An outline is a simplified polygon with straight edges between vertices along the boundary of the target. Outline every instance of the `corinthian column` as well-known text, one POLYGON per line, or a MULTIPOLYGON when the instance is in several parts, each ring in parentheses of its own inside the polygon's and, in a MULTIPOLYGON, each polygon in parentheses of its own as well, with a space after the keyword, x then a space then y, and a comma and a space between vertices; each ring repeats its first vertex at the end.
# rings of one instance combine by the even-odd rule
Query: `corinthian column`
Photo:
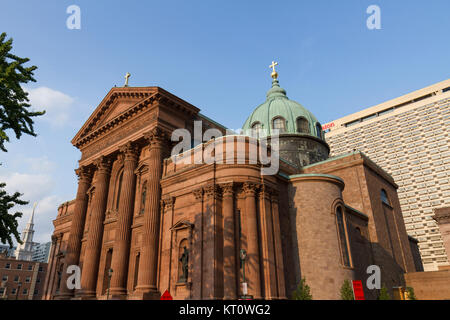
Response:
POLYGON ((102 156, 94 162, 94 163, 97 168, 97 173, 94 186, 95 188, 92 203, 90 226, 86 246, 81 281, 81 296, 84 298, 95 298, 96 294, 96 289, 98 269, 103 231, 103 224, 106 207, 106 202, 107 198, 111 164, 112 161, 102 156))
POLYGON ((247 220, 247 258, 245 262, 248 273, 246 279, 248 283, 249 294, 254 296, 254 299, 261 299, 261 288, 260 263, 258 233, 258 226, 255 195, 257 187, 254 183, 244 183, 243 188, 246 196, 245 200, 246 208, 245 212, 247 220))
POLYGON ((136 288, 136 294, 138 298, 147 299, 154 299, 159 298, 160 294, 158 290, 156 282, 157 274, 158 252, 158 243, 160 224, 159 208, 160 202, 160 181, 162 174, 162 166, 164 143, 166 140, 166 135, 160 129, 156 128, 144 136, 150 143, 148 164, 149 168, 149 176, 147 182, 147 203, 144 214, 142 246, 142 251, 140 261, 138 279, 138 284, 136 288))
POLYGON ((223 266, 224 288, 224 299, 237 299, 236 288, 236 256, 235 233, 234 201, 233 183, 228 183, 221 185, 223 192, 223 258, 223 266))
POLYGON ((273 224, 271 202, 271 195, 269 189, 266 185, 262 185, 260 191, 260 209, 261 251, 262 255, 261 259, 263 268, 262 272, 262 276, 264 283, 264 295, 265 299, 274 299, 278 297, 277 286, 277 280, 274 251, 273 224))
POLYGON ((68 288, 66 284, 68 276, 69 276, 66 271, 68 266, 73 265, 78 265, 80 257, 81 243, 87 209, 88 199, 87 192, 90 186, 92 178, 92 169, 87 167, 81 167, 75 170, 75 171, 79 179, 78 184, 77 196, 76 196, 74 212, 72 216, 70 232, 67 247, 64 270, 62 277, 61 286, 59 289, 61 292, 57 299, 68 299, 73 296, 74 292, 68 288))
POLYGON ((127 291, 126 285, 127 281, 128 262, 131 237, 131 226, 134 207, 136 176, 134 172, 137 166, 138 152, 137 146, 130 142, 120 148, 120 152, 124 155, 124 163, 123 176, 119 207, 115 242, 111 268, 113 269, 110 293, 117 298, 122 298, 126 297, 127 291))
POLYGON ((276 265, 278 297, 280 299, 286 299, 285 279, 284 274, 284 267, 282 247, 281 232, 279 216, 278 201, 278 192, 274 191, 272 193, 272 213, 273 225, 274 239, 275 261, 276 265))

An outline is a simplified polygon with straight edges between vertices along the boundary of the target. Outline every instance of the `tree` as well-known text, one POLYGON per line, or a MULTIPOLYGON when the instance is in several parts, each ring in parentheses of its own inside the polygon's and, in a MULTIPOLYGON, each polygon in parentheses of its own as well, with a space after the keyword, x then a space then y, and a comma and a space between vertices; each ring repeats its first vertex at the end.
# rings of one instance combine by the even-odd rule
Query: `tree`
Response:
POLYGON ((380 290, 378 298, 378 300, 391 300, 391 298, 388 292, 386 286, 385 288, 384 284, 380 290))
POLYGON ((17 219, 22 216, 22 212, 17 212, 13 214, 9 214, 8 211, 13 208, 15 204, 21 205, 25 205, 29 203, 28 201, 24 201, 18 198, 22 195, 18 192, 14 193, 12 196, 7 194, 4 188, 7 185, 4 183, 0 183, 0 241, 5 244, 7 241, 11 248, 13 245, 11 235, 13 235, 19 243, 22 243, 19 234, 17 230, 18 224, 17 219))
POLYGON ((37 135, 34 131, 32 117, 44 115, 45 111, 32 112, 27 109, 31 107, 29 103, 28 94, 20 85, 31 81, 36 82, 33 71, 37 69, 37 66, 25 67, 24 64, 28 62, 30 58, 21 58, 10 53, 12 46, 13 39, 6 40, 6 33, 0 34, 0 149, 5 152, 7 151, 4 144, 10 140, 6 130, 11 129, 13 130, 17 139, 20 139, 22 134, 37 135))
MULTIPOLYGON (((30 60, 27 58, 21 58, 11 53, 13 39, 6 40, 7 34, 3 32, 0 36, 0 150, 7 152, 5 143, 11 141, 6 130, 12 130, 18 140, 24 134, 36 136, 33 126, 34 123, 32 117, 44 115, 45 111, 30 111, 31 104, 29 104, 28 93, 23 90, 21 84, 25 84, 31 81, 36 81, 33 77, 36 66, 26 67, 23 65, 30 60)), ((16 205, 24 205, 29 203, 20 199, 21 194, 17 192, 12 195, 7 194, 5 190, 6 183, 0 183, 0 241, 4 243, 8 242, 11 247, 12 243, 11 235, 13 235, 20 244, 21 242, 17 230, 18 222, 15 220, 23 215, 19 212, 10 215, 7 211, 11 209, 16 205)))
POLYGON ((406 290, 406 299, 409 300, 417 300, 416 296, 415 295, 414 289, 411 287, 407 287, 406 290))
POLYGON ((340 292, 341 300, 354 300, 354 296, 352 287, 350 281, 347 279, 346 279, 341 287, 340 292))
POLYGON ((310 288, 306 283, 306 279, 304 278, 302 278, 297 288, 293 293, 292 298, 294 300, 312 300, 312 296, 310 292, 310 288))

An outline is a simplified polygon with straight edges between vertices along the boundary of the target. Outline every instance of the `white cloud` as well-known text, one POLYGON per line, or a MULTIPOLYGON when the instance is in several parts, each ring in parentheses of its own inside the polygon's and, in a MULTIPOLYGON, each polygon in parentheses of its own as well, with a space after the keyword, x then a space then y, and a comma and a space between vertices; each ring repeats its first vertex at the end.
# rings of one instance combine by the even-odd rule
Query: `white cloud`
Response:
POLYGON ((53 232, 54 227, 52 221, 56 218, 58 206, 65 201, 58 196, 53 195, 38 199, 33 199, 27 206, 15 207, 15 210, 23 213, 22 217, 19 221, 19 225, 18 230, 20 234, 25 227, 32 213, 33 205, 34 202, 37 202, 34 218, 34 227, 35 233, 33 241, 42 243, 43 242, 47 242, 51 240, 51 236, 53 232))
POLYGON ((29 93, 30 104, 31 104, 34 110, 45 110, 46 114, 38 119, 47 121, 56 126, 63 126, 69 119, 70 109, 75 99, 59 91, 46 87, 37 87, 39 88, 32 89, 24 88, 25 91, 29 93))
POLYGON ((0 176, 0 181, 6 183, 6 190, 11 193, 13 193, 17 191, 23 194, 22 199, 27 200, 43 198, 45 196, 53 189, 54 183, 53 179, 49 175, 45 174, 30 174, 14 172, 8 175, 0 176))
POLYGON ((24 159, 24 161, 31 171, 32 172, 40 172, 38 171, 45 172, 51 172, 56 167, 55 163, 49 160, 47 156, 41 156, 43 157, 32 158, 28 158, 24 159))

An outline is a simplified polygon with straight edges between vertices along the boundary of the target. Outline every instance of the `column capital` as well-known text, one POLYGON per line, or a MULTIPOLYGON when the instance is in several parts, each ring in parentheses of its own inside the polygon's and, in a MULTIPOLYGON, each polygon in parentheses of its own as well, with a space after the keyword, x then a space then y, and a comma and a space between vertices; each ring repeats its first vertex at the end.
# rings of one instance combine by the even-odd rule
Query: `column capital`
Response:
POLYGON ((206 196, 207 197, 215 197, 216 199, 221 197, 221 191, 218 185, 214 184, 209 184, 202 189, 204 189, 204 193, 206 196))
POLYGON ((93 171, 92 167, 82 166, 76 169, 75 168, 75 172, 78 177, 79 180, 82 181, 90 182, 90 179, 91 181, 93 175, 93 171))
POLYGON ((259 188, 260 195, 270 200, 274 192, 274 190, 270 187, 264 184, 261 184, 259 188))
POLYGON ((157 146, 161 146, 164 142, 168 140, 168 134, 160 128, 156 127, 154 128, 148 132, 144 133, 144 139, 146 139, 149 143, 151 147, 157 146))
POLYGON ((138 159, 139 153, 139 148, 137 144, 134 142, 130 141, 119 147, 119 150, 121 154, 124 158, 124 161, 135 161, 138 159))
POLYGON ((234 186, 233 182, 229 182, 231 183, 226 183, 220 184, 220 186, 222 190, 223 197, 232 197, 234 193, 234 186))
POLYGON ((109 174, 111 169, 112 162, 111 159, 104 156, 102 156, 94 160, 94 164, 99 172, 105 173, 109 174))
POLYGON ((256 191, 257 192, 259 185, 255 183, 253 183, 247 182, 243 184, 243 190, 246 196, 247 195, 255 195, 256 191))
POLYGON ((203 195, 203 188, 199 188, 195 189, 191 192, 193 193, 196 200, 201 200, 203 195))
POLYGON ((167 196, 169 197, 164 197, 161 201, 161 203, 164 208, 165 209, 169 209, 173 208, 175 201, 176 198, 172 196, 167 196))

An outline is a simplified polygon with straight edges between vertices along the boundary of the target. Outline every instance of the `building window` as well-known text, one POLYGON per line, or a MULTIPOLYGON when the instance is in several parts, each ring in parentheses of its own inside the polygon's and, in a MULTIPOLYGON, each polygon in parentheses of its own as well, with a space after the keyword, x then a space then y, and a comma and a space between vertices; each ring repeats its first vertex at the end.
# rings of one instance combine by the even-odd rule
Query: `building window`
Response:
POLYGON ((39 290, 37 289, 34 290, 34 295, 38 295, 39 294, 39 290))
POLYGON ((116 204, 115 208, 118 210, 119 209, 119 205, 121 193, 122 185, 123 175, 123 171, 120 173, 118 185, 118 189, 116 197, 116 204))
POLYGON ((255 122, 251 127, 252 131, 251 129, 251 136, 257 138, 259 137, 259 132, 260 132, 262 128, 262 124, 259 122, 255 122))
POLYGON ((297 132, 300 133, 304 133, 308 134, 310 133, 310 129, 308 120, 306 118, 302 117, 298 117, 296 123, 297 121, 297 132))
POLYGON ((22 264, 18 264, 17 267, 18 270, 22 270, 22 264))
POLYGON ((33 265, 28 265, 28 271, 32 271, 33 269, 33 265))
POLYGON ((11 293, 12 294, 16 294, 16 288, 12 288, 11 293))
POLYGON ((10 269, 11 267, 10 263, 6 263, 5 268, 6 269, 10 269))
POLYGON ((8 276, 7 275, 3 275, 2 277, 2 281, 7 281, 8 280, 8 276))
POLYGON ((29 277, 26 277, 25 282, 28 283, 31 281, 31 277, 27 276, 29 277))
POLYGON ((344 266, 349 267, 351 266, 350 262, 349 245, 348 245, 346 229, 345 222, 345 218, 341 207, 338 207, 336 213, 337 226, 338 230, 338 235, 341 249, 342 261, 344 266))
POLYGON ((147 190, 147 181, 145 181, 143 185, 142 191, 141 194, 141 205, 140 214, 143 214, 145 210, 145 206, 147 190))
POLYGON ((39 272, 42 272, 43 271, 43 267, 41 265, 39 268, 39 272))
POLYGON ((23 289, 23 295, 24 295, 28 294, 28 289, 23 289))
POLYGON ((41 279, 40 281, 40 277, 38 277, 36 281, 38 283, 40 283, 41 279))
POLYGON ((1 287, 0 290, 0 295, 2 295, 2 297, 5 293, 5 288, 1 287))
POLYGON ((277 117, 273 119, 273 124, 272 126, 274 130, 278 129, 280 134, 286 131, 285 119, 281 117, 277 117))
POLYGON ((390 207, 390 203, 386 192, 384 189, 381 189, 381 201, 385 204, 389 205, 390 207))
POLYGON ((14 282, 19 282, 19 276, 17 275, 15 276, 14 277, 14 282))
POLYGON ((316 134, 318 138, 322 138, 322 128, 320 123, 316 123, 316 134))

